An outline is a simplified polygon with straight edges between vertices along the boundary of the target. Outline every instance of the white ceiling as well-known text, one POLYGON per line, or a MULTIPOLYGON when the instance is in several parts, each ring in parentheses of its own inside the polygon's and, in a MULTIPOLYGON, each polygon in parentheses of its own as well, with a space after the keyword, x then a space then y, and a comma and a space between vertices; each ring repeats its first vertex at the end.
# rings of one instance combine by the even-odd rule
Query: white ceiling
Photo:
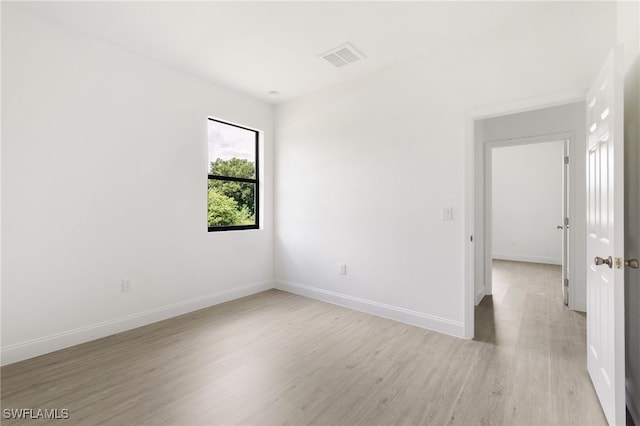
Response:
POLYGON ((533 17, 554 8, 584 8, 583 3, 537 2, 356 2, 237 2, 20 2, 19 6, 183 71, 229 87, 259 99, 276 104, 424 53, 442 45, 470 37, 498 26, 533 17), (343 68, 335 68, 318 55, 349 41, 368 57, 343 68), (267 93, 273 90, 280 92, 275 98, 267 93))

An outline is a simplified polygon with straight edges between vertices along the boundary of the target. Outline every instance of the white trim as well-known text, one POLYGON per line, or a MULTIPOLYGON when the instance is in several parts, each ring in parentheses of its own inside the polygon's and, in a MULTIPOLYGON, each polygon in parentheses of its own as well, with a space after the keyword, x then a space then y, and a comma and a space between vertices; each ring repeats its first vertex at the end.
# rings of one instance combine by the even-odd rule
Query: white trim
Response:
POLYGON ((492 148, 519 146, 535 144, 539 143, 560 142, 571 139, 575 139, 575 132, 561 132, 559 133, 547 134, 530 136, 507 139, 484 141, 484 145, 488 145, 492 148))
POLYGON ((495 260, 504 260, 524 262, 535 263, 547 264, 558 265, 562 265, 562 258, 557 258, 541 256, 524 255, 518 254, 494 253, 492 257, 495 260))
POLYGON ((456 321, 374 301, 318 288, 286 281, 276 281, 276 288, 285 291, 318 300, 342 306, 374 315, 387 318, 456 337, 464 338, 464 324, 460 321, 456 321))
POLYGON ((483 286, 481 289, 475 297, 475 305, 477 306, 482 300, 485 296, 485 290, 483 286))
POLYGON ((464 172, 465 191, 464 198, 464 208, 463 212, 464 218, 464 271, 463 324, 465 339, 473 339, 475 332, 475 304, 476 306, 475 294, 476 290, 475 285, 475 245, 477 241, 477 236, 474 229, 475 225, 475 211, 476 207, 475 192, 475 173, 474 126, 474 116, 468 114, 465 118, 465 131, 466 141, 465 145, 464 172))
POLYGON ((76 345, 136 328, 170 318, 271 289, 273 285, 272 281, 264 281, 233 288, 208 295, 121 317, 99 323, 73 329, 3 347, 1 351, 2 366, 76 345))

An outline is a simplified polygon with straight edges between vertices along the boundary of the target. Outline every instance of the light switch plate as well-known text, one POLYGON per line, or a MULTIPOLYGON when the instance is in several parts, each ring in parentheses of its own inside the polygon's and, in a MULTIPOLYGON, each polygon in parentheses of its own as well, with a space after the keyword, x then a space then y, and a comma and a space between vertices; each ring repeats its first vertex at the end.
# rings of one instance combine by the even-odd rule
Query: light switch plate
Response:
POLYGON ((339 263, 339 271, 340 275, 347 275, 347 265, 345 263, 341 263, 340 265, 339 263))
POLYGON ((451 207, 446 207, 442 209, 442 220, 445 221, 449 221, 453 220, 453 208, 451 207))

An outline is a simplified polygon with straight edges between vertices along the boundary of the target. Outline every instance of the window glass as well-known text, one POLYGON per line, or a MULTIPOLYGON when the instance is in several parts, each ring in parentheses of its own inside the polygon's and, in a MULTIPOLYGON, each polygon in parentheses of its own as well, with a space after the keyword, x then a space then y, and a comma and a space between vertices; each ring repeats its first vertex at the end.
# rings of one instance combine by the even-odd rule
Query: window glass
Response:
POLYGON ((212 119, 208 119, 208 227, 208 231, 251 229, 258 229, 258 208, 259 204, 258 181, 258 132, 244 127, 212 119))

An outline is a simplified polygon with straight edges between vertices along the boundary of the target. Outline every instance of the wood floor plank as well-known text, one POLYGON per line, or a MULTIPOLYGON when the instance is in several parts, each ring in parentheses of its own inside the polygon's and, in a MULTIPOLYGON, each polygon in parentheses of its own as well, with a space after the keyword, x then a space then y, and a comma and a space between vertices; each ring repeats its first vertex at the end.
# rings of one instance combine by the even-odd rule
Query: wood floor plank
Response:
POLYGON ((602 425, 606 423, 586 371, 585 317, 562 306, 560 294, 560 269, 553 266, 496 261, 494 270, 494 295, 486 298, 476 309, 476 341, 466 341, 364 313, 275 290, 248 297, 0 368, 2 408, 68 408, 69 420, 33 421, 3 419, 2 425, 55 425, 386 425, 602 425))

